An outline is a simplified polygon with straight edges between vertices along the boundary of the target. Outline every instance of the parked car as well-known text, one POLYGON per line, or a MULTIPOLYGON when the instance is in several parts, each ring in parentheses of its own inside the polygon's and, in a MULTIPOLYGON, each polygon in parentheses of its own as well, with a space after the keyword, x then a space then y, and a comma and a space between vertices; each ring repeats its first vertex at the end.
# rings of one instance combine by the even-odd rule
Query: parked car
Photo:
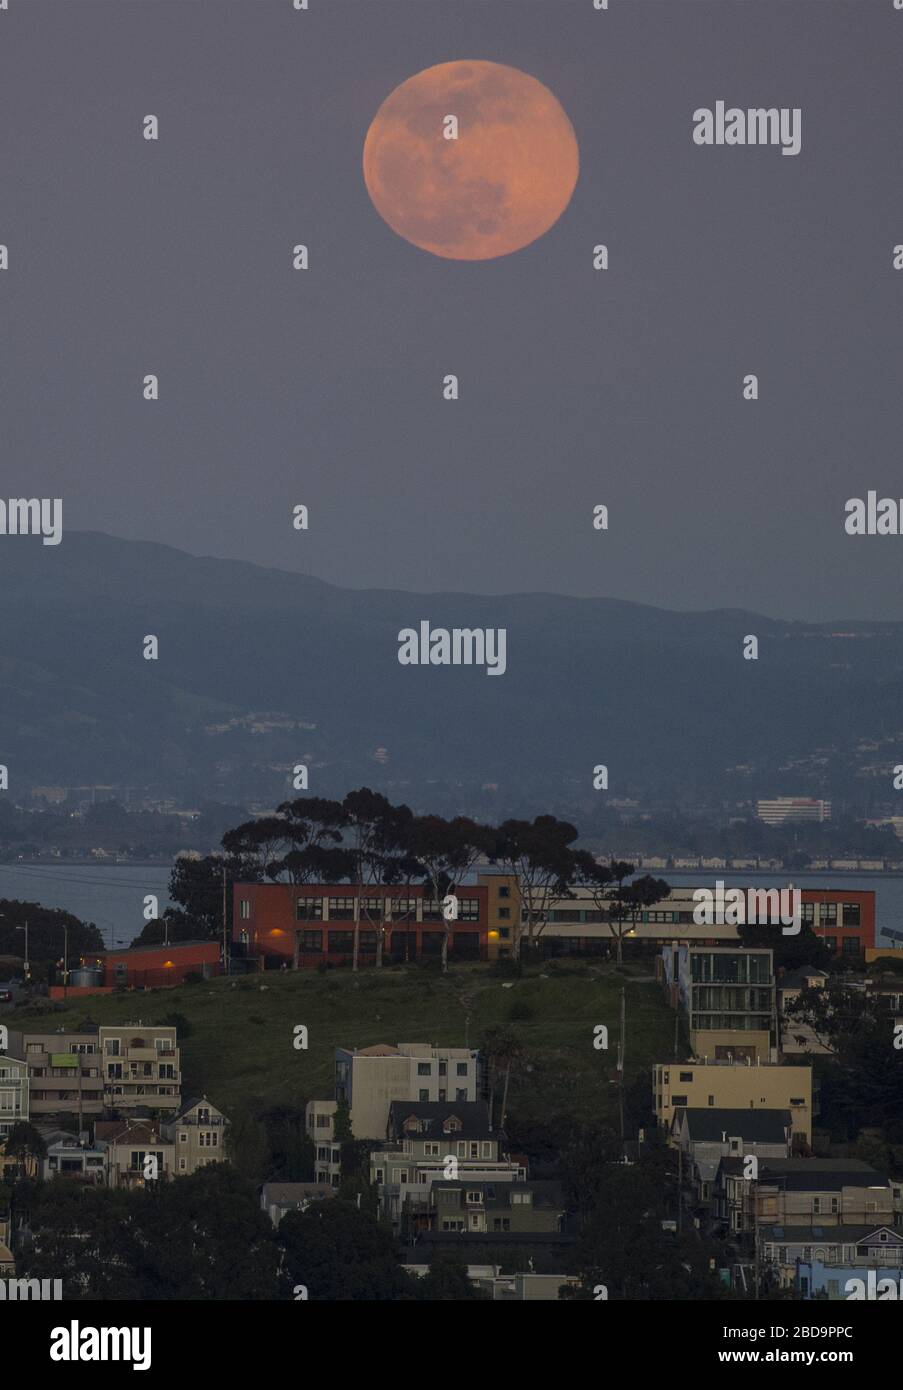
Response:
POLYGON ((13 993, 11 989, 7 988, 0 988, 0 1003, 5 1003, 12 1002, 13 998, 13 993))

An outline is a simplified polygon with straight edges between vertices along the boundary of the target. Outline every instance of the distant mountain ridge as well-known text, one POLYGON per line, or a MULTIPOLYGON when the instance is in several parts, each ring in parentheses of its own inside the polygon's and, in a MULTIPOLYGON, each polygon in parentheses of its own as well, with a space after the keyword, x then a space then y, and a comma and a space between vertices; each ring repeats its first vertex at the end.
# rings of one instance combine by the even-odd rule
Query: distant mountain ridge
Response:
POLYGON ((310 760, 311 790, 333 795, 355 785, 406 785, 423 798, 431 786, 496 784, 528 808, 595 804, 591 772, 598 763, 609 767, 609 797, 723 796, 814 790, 853 797, 862 786, 860 742, 878 742, 877 760, 903 758, 903 623, 789 623, 737 610, 679 613, 613 599, 573 598, 548 594, 483 595, 343 589, 315 578, 232 560, 196 557, 161 544, 68 531, 58 547, 43 547, 35 537, 9 537, 0 542, 0 758, 10 769, 11 791, 42 784, 150 785, 181 798, 287 797, 291 764, 310 760), (435 626, 507 629, 507 671, 495 680, 476 667, 407 667, 398 662, 398 632, 425 619, 435 626), (144 661, 141 644, 148 633, 159 637, 160 660, 144 661), (759 638, 759 661, 742 659, 746 634, 759 638))

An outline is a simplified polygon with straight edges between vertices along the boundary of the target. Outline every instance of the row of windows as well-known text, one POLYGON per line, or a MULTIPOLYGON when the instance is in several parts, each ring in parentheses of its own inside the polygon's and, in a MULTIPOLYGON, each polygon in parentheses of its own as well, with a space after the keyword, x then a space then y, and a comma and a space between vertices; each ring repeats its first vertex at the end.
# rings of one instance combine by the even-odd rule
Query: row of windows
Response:
MULTIPOLYGON (((817 906, 819 911, 819 921, 822 926, 838 926, 841 922, 844 927, 853 928, 861 926, 861 903, 824 903, 802 902, 801 907, 801 919, 804 924, 815 925, 817 906)), ((553 909, 545 915, 551 923, 598 923, 611 920, 611 910, 585 909, 553 909)), ((694 923, 694 912, 690 910, 648 909, 637 914, 637 922, 656 924, 694 923)), ((528 921, 528 909, 522 909, 522 919, 528 921)))
MULTIPOLYGON (((438 1076, 444 1076, 447 1074, 447 1062, 441 1060, 435 1063, 428 1061, 417 1063, 417 1074, 420 1076, 430 1076, 434 1065, 438 1065, 438 1076)), ((466 1077, 468 1074, 469 1064, 466 1062, 458 1062, 455 1064, 456 1070, 456 1075, 460 1077, 466 1077)))
MULTIPOLYGON (((494 1145, 491 1141, 457 1141, 457 1154, 462 1157, 492 1159, 494 1145)), ((447 1144, 443 1145, 434 1141, 427 1141, 424 1145, 424 1157, 443 1157, 451 1152, 451 1146, 447 1144)), ((405 1149, 411 1151, 413 1146, 406 1142, 405 1149)))
MULTIPOLYGON (((390 898, 366 896, 360 899, 360 916, 365 920, 383 920, 387 904, 391 920, 416 920, 418 916, 418 903, 422 906, 422 920, 443 920, 441 903, 434 899, 412 897, 390 898)), ((302 895, 295 900, 295 918, 300 921, 324 921, 324 900, 328 905, 328 916, 330 921, 355 920, 356 900, 354 896, 319 897, 302 895)), ((458 920, 476 922, 480 920, 480 898, 458 894, 458 920)), ((251 899, 240 899, 239 904, 239 918, 246 921, 251 918, 251 899)), ((510 909, 499 909, 500 917, 510 917, 510 909)))
MULTIPOLYGON (((327 942, 326 950, 330 954, 352 954, 354 947, 354 930, 331 930, 326 932, 327 942)), ((300 948, 303 953, 315 953, 324 951, 324 931, 316 929, 302 930, 300 948)), ((359 948, 362 953, 375 953, 377 946, 377 932, 362 928, 359 932, 359 948)), ((422 932, 422 945, 425 952, 440 951, 445 932, 422 932)), ((414 946, 416 942, 414 934, 394 933, 392 939, 393 948, 402 949, 406 939, 409 946, 414 946)), ((475 934, 464 936, 452 935, 453 948, 468 948, 477 942, 475 934)))

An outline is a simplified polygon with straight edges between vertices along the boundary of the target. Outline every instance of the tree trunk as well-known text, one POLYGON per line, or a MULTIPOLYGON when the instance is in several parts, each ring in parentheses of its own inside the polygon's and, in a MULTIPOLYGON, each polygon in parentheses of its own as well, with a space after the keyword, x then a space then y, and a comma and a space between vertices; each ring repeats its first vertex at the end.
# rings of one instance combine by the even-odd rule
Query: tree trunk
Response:
POLYGON ((353 936, 353 955, 352 968, 353 972, 357 972, 359 963, 360 923, 360 897, 356 895, 355 900, 354 935, 353 936))
POLYGON ((448 967, 448 952, 449 930, 446 923, 443 935, 441 955, 441 963, 442 973, 447 973, 448 967))

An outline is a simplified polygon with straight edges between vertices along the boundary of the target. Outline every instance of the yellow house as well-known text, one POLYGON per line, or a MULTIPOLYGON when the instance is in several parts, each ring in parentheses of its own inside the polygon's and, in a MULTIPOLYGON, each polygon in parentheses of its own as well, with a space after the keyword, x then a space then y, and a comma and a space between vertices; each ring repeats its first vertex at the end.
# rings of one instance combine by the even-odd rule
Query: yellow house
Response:
POLYGON ((689 1061, 658 1064, 653 1066, 653 1097, 655 1113, 660 1125, 669 1131, 676 1108, 749 1109, 790 1110, 793 1121, 793 1134, 811 1143, 812 1113, 812 1068, 807 1066, 786 1066, 767 1063, 751 1064, 720 1061, 689 1061))

